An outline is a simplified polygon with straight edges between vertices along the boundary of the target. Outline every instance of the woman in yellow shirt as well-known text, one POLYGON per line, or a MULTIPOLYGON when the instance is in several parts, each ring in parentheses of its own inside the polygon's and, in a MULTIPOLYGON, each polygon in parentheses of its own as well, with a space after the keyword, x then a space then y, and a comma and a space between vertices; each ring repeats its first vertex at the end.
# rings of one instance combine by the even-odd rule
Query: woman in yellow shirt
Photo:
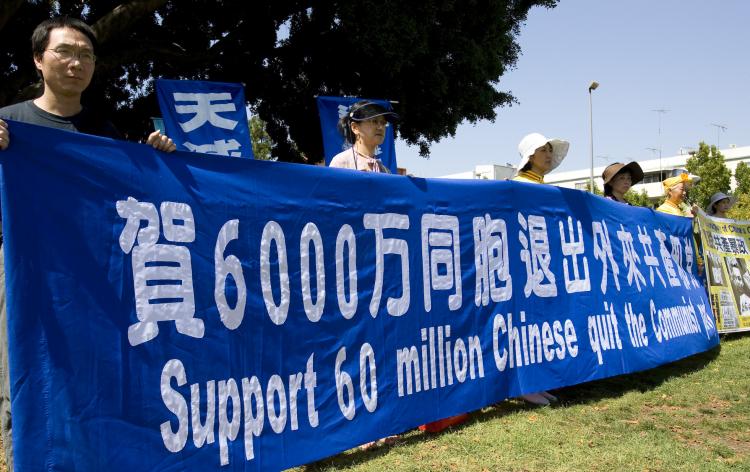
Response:
POLYGON ((664 189, 667 198, 663 204, 656 209, 656 211, 678 216, 693 217, 693 210, 686 207, 684 204, 688 189, 694 181, 694 177, 686 173, 680 175, 668 178, 662 182, 664 189))
MULTIPOLYGON (((518 149, 521 156, 517 175, 511 180, 521 182, 540 184, 544 184, 544 176, 560 165, 567 154, 569 147, 569 142, 558 139, 548 139, 540 133, 532 133, 525 136, 518 145, 518 149)), ((557 397, 545 391, 520 396, 519 398, 536 405, 548 405, 552 402, 557 402, 557 397)))
MULTIPOLYGON (((697 177, 687 173, 682 173, 680 175, 668 178, 662 182, 667 198, 663 204, 656 209, 656 211, 678 216, 693 218, 697 210, 697 206, 689 207, 685 204, 688 188, 699 179, 697 177)), ((700 252, 700 247, 694 235, 694 240, 696 252, 696 262, 699 275, 703 273, 704 262, 700 252)))
POLYGON ((569 147, 569 142, 557 139, 548 139, 540 133, 532 133, 525 136, 518 145, 518 149, 521 156, 521 160, 519 164, 517 174, 512 180, 514 181, 544 184, 544 176, 559 166, 567 154, 569 147))

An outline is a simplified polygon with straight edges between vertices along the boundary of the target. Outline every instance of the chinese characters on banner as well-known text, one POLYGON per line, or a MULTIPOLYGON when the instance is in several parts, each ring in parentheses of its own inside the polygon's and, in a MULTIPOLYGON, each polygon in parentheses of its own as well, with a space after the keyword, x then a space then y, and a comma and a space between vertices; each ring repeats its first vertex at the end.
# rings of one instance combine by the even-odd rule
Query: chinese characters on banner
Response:
POLYGON ((16 467, 26 470, 279 470, 314 461, 360 444, 519 395, 652 368, 717 346, 718 337, 710 302, 697 277, 691 220, 624 205, 574 190, 512 182, 446 181, 209 156, 191 160, 186 152, 163 154, 147 146, 13 123, 14 144, 2 164, 2 204, 7 271, 10 366, 16 467))
POLYGON ((244 89, 241 84, 197 81, 157 79, 156 84, 157 95, 166 133, 175 143, 178 149, 202 153, 241 157, 253 157, 244 93, 244 89))
POLYGON ((708 282, 711 302, 716 319, 719 332, 750 331, 750 249, 750 221, 741 221, 711 217, 702 211, 698 216, 701 230, 701 239, 706 267, 706 278, 708 282))
MULTIPOLYGON (((323 139, 325 160, 327 166, 333 157, 350 146, 345 142, 344 138, 337 129, 339 119, 345 116, 351 105, 361 100, 361 98, 345 97, 318 96, 316 99, 318 108, 323 139)), ((393 174, 398 172, 395 147, 395 138, 393 126, 387 125, 384 142, 376 150, 376 156, 393 174)), ((390 102, 386 100, 366 99, 383 106, 388 110, 392 109, 390 102)))

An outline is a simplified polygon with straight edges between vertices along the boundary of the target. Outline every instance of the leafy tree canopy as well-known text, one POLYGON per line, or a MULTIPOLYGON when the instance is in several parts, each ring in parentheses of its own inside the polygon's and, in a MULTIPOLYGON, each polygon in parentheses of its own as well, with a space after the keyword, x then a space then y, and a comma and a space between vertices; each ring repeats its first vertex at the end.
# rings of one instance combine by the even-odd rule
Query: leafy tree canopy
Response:
POLYGON ((629 203, 634 206, 640 206, 648 208, 654 208, 654 204, 648 196, 647 192, 644 190, 637 192, 633 190, 629 190, 624 196, 625 200, 629 203))
POLYGON ((728 211, 727 216, 732 219, 750 221, 750 194, 746 193, 737 193, 738 197, 736 202, 734 206, 728 211))
POLYGON ((750 195, 750 167, 744 162, 740 162, 735 169, 734 175, 736 184, 735 195, 750 195))
POLYGON ((255 159, 264 160, 272 160, 272 153, 273 143, 269 135, 266 130, 266 123, 257 116, 254 115, 249 119, 248 124, 251 136, 251 140, 255 159))
POLYGON ((693 188, 690 191, 691 200, 704 210, 707 206, 711 196, 717 192, 728 192, 730 188, 731 173, 724 163, 724 157, 715 146, 710 146, 700 141, 698 151, 687 160, 686 167, 689 172, 701 177, 701 181, 693 188))
POLYGON ((77 15, 95 27, 100 41, 95 81, 84 97, 85 104, 108 113, 123 133, 136 139, 146 135, 150 117, 159 114, 153 86, 154 77, 241 82, 250 106, 267 125, 275 157, 285 161, 317 160, 322 154, 322 142, 314 96, 319 95, 347 95, 398 100, 397 110, 403 119, 398 133, 410 144, 419 144, 421 153, 427 155, 430 143, 451 135, 462 121, 494 120, 497 108, 513 104, 514 97, 498 89, 501 75, 514 66, 521 51, 515 40, 531 6, 555 7, 557 0, 365 0, 327 1, 281 0, 248 2, 244 0, 73 0, 41 1, 4 0, 0 5, 0 106, 36 96, 40 91, 31 56, 29 39, 36 23, 57 14, 77 15))

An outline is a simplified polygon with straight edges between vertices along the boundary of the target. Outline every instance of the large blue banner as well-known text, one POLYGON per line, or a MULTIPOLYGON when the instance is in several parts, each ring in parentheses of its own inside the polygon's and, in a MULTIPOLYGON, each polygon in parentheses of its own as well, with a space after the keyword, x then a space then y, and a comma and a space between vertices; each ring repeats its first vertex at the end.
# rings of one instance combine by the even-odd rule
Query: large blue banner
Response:
POLYGON ((575 190, 511 182, 434 180, 178 152, 166 155, 142 145, 11 123, 12 145, 2 156, 2 210, 7 274, 14 447, 18 470, 276 470, 319 459, 359 444, 515 396, 650 368, 707 350, 719 342, 706 292, 697 278, 690 220, 630 207, 575 190))
MULTIPOLYGON (((349 147, 337 128, 337 124, 340 118, 345 116, 350 106, 363 99, 351 97, 318 96, 316 99, 320 118, 324 146, 325 162, 328 166, 334 156, 349 147)), ((378 147, 375 157, 379 158, 386 167, 395 175, 398 171, 395 148, 395 138, 393 126, 388 125, 383 143, 378 147)), ((383 100, 366 99, 385 107, 388 111, 392 109, 391 102, 383 100)))
POLYGON ((242 84, 199 81, 156 79, 156 90, 166 134, 174 141, 178 149, 195 152, 240 157, 254 158, 251 142, 243 87, 242 84))

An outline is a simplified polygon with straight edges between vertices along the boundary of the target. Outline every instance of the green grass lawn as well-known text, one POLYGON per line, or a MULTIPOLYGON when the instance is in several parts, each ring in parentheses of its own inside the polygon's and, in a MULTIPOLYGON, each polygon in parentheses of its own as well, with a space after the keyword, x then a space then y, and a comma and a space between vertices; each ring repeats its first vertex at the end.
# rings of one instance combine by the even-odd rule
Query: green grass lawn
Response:
POLYGON ((719 471, 750 471, 750 334, 723 337, 720 348, 648 371, 589 383, 556 391, 562 403, 552 407, 534 408, 517 401, 506 401, 474 413, 470 422, 440 434, 434 435, 413 431, 401 436, 395 445, 383 446, 365 452, 354 449, 335 457, 306 466, 305 470, 410 471, 414 470, 501 471, 652 471, 656 470, 719 471))

